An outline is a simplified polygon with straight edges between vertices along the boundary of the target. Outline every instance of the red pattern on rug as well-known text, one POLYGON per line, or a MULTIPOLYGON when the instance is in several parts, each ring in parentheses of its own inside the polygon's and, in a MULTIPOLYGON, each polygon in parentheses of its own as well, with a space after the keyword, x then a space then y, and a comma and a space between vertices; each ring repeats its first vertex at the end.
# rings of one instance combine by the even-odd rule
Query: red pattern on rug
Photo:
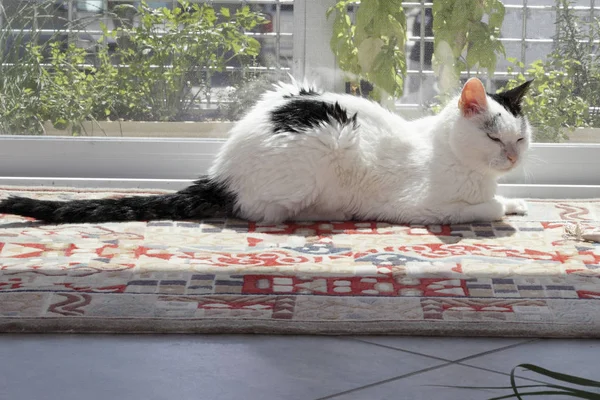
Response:
MULTIPOLYGON (((5 214, 0 221, 0 330, 84 330, 126 331, 127 322, 138 331, 242 331, 434 334, 493 334, 504 335, 589 336, 600 335, 600 244, 578 241, 564 235, 566 225, 576 222, 589 229, 597 226, 600 201, 530 201, 530 215, 492 223, 427 226, 413 226, 371 222, 290 223, 273 226, 234 220, 164 221, 65 225, 45 225, 5 214)), ((124 192, 12 189, 3 191, 47 199, 74 199, 121 196, 124 192)))

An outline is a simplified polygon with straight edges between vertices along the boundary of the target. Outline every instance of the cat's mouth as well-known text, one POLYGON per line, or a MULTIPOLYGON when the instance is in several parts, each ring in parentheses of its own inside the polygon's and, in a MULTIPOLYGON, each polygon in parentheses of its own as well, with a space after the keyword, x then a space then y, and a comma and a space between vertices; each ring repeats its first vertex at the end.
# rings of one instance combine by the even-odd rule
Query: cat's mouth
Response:
POLYGON ((511 162, 507 160, 508 161, 504 162, 492 163, 491 167, 495 170, 499 172, 505 173, 510 171, 514 169, 519 165, 518 161, 516 162, 511 162))
POLYGON ((517 165, 517 163, 512 163, 505 165, 496 167, 497 170, 503 172, 508 172, 514 169, 517 165))

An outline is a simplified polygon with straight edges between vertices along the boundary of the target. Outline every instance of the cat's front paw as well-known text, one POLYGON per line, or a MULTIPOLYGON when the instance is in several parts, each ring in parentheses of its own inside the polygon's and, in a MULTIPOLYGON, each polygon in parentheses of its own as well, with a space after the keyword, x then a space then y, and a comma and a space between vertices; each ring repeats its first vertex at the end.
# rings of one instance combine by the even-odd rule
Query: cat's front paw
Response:
POLYGON ((505 205, 501 202, 494 200, 487 203, 484 203, 485 207, 484 217, 480 220, 485 221, 500 221, 506 213, 506 209, 505 205))
POLYGON ((480 222, 488 222, 501 220, 505 214, 505 206, 499 199, 493 199, 487 202, 471 205, 469 205, 462 209, 461 216, 459 221, 463 223, 480 222))
POLYGON ((505 215, 523 215, 527 214, 528 208, 526 201, 522 199, 502 199, 505 207, 505 215))

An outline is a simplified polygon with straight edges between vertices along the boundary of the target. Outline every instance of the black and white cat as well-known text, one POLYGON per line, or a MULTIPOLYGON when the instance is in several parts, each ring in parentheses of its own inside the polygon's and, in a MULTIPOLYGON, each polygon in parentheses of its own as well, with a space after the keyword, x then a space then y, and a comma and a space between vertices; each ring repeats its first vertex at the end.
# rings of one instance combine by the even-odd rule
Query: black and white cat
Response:
POLYGON ((290 220, 375 220, 396 223, 434 224, 500 220, 505 214, 525 214, 525 201, 496 196, 497 178, 519 164, 530 144, 531 130, 526 117, 522 115, 521 102, 530 82, 503 93, 487 95, 482 82, 473 77, 464 85, 460 95, 435 116, 408 121, 365 99, 344 94, 324 93, 296 82, 278 84, 274 91, 267 92, 245 117, 234 126, 229 139, 222 148, 208 174, 189 187, 176 193, 157 196, 60 202, 11 197, 0 202, 0 212, 27 216, 51 223, 63 223, 228 217, 272 223, 290 220))

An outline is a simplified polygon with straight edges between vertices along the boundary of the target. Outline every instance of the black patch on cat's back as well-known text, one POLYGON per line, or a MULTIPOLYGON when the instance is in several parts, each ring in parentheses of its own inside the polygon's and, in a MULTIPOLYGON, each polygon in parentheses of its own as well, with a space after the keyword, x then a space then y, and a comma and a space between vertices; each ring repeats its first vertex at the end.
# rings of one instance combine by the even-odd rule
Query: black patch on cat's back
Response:
POLYGON ((290 95, 285 95, 284 98, 291 98, 297 96, 317 96, 321 94, 311 88, 305 89, 307 88, 302 88, 298 91, 300 92, 296 95, 288 94, 290 95))
POLYGON ((275 109, 271 113, 271 121, 273 125, 274 133, 289 132, 298 133, 306 129, 315 127, 323 123, 329 123, 333 120, 343 125, 352 124, 356 127, 357 114, 349 116, 346 110, 341 107, 337 102, 333 104, 314 99, 304 98, 293 98, 285 104, 275 109))
POLYGON ((303 96, 304 95, 319 95, 319 93, 311 88, 308 89, 308 90, 304 88, 301 88, 299 92, 299 95, 303 96))

